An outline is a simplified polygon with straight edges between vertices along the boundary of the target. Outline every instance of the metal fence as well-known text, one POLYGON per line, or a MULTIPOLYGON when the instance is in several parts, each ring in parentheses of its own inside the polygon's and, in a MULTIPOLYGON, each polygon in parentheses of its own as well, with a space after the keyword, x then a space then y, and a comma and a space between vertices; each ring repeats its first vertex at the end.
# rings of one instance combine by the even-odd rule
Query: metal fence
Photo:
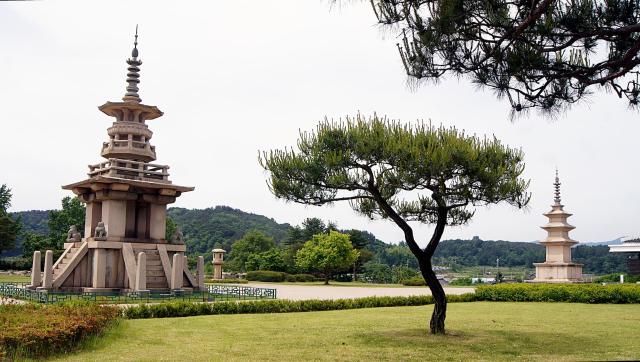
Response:
POLYGON ((176 291, 126 292, 119 292, 115 293, 109 292, 72 292, 38 291, 25 288, 29 283, 0 283, 0 296, 40 303, 55 303, 75 300, 96 302, 106 304, 153 303, 176 301, 209 302, 233 300, 245 300, 276 299, 276 289, 228 285, 207 284, 204 291, 176 291))

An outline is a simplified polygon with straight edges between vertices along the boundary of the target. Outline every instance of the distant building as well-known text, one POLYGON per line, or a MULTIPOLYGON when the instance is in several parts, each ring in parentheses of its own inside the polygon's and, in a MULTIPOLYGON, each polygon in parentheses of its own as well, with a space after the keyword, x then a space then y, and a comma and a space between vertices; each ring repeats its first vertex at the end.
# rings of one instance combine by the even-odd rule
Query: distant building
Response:
POLYGON ((627 267, 629 274, 636 275, 640 275, 640 236, 636 236, 634 237, 626 237, 622 239, 622 243, 617 245, 608 245, 610 252, 615 253, 628 253, 627 263, 627 267))

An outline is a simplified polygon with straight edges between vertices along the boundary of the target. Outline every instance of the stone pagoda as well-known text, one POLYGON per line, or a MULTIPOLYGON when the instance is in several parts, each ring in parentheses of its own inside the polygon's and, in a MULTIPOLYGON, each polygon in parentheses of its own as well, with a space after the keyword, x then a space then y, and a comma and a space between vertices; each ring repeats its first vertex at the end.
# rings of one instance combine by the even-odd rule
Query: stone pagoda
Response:
POLYGON ((138 93, 139 73, 142 62, 138 57, 137 29, 131 58, 127 60, 128 68, 126 92, 121 102, 108 102, 99 107, 100 111, 116 120, 107 130, 109 140, 102 145, 101 154, 105 161, 89 166, 88 178, 62 187, 66 190, 71 190, 86 206, 84 237, 73 225, 69 231, 68 238, 63 255, 52 265, 50 251, 46 254, 44 276, 40 276, 38 251, 34 257, 34 267, 31 287, 46 290, 84 291, 96 292, 199 289, 204 287, 204 260, 198 260, 198 272, 194 277, 187 268, 182 233, 178 230, 166 240, 166 207, 184 192, 193 191, 193 187, 177 186, 169 180, 169 166, 151 163, 156 160, 156 148, 149 143, 153 134, 146 122, 164 115, 157 107, 143 104, 138 93))
POLYGON ((536 270, 536 276, 533 282, 556 283, 569 283, 582 281, 582 264, 572 262, 571 251, 571 247, 579 243, 568 236, 568 233, 576 227, 567 223, 567 218, 573 215, 564 211, 561 203, 560 184, 557 170, 554 184, 555 190, 554 204, 552 206, 552 210, 544 214, 550 221, 542 227, 549 235, 543 240, 539 242, 546 247, 546 261, 542 263, 534 263, 536 270))

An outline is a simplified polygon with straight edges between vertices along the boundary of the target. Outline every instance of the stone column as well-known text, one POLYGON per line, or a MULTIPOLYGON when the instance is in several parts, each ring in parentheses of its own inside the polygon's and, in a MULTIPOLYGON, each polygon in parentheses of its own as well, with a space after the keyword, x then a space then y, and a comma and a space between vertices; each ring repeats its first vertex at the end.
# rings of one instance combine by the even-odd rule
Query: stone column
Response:
POLYGON ((205 278, 204 261, 204 257, 202 256, 198 256, 197 263, 197 270, 196 275, 198 287, 200 291, 206 290, 205 289, 205 278))
POLYGON ((51 250, 47 250, 45 254, 44 275, 42 286, 45 289, 50 289, 52 288, 53 276, 53 251, 51 250))
POLYGON ((29 287, 34 289, 40 286, 42 281, 41 274, 41 252, 39 251, 34 251, 33 258, 31 274, 31 283, 29 287))
POLYGON ((93 256, 92 283, 92 288, 105 288, 106 266, 106 249, 94 249, 93 256))
POLYGON ((126 201, 122 200, 111 200, 113 199, 103 201, 102 206, 102 220, 106 225, 108 237, 125 237, 126 227, 126 201))
POLYGON ((85 238, 93 237, 95 228, 102 219, 102 203, 94 201, 86 204, 85 217, 85 227, 84 234, 85 238))
POLYGON ((139 252, 137 260, 136 279, 135 292, 148 292, 146 285, 146 255, 144 252, 139 252))
POLYGON ((151 203, 149 209, 150 214, 149 218, 150 224, 149 226, 150 230, 150 238, 156 240, 164 240, 166 231, 166 204, 157 204, 151 203))
POLYGON ((179 253, 175 253, 173 256, 172 270, 171 275, 171 290, 178 290, 182 289, 183 275, 184 271, 183 268, 183 263, 184 257, 179 253))

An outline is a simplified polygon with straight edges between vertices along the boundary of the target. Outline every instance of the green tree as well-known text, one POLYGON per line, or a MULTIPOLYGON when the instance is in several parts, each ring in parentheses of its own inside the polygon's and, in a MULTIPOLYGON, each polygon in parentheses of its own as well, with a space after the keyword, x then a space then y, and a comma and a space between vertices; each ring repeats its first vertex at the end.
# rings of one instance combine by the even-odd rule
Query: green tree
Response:
POLYGON ((259 253, 254 253, 249 255, 246 260, 245 265, 247 271, 265 270, 272 271, 286 271, 287 267, 285 260, 283 256, 283 251, 277 248, 273 248, 269 250, 259 253))
POLYGON ((313 236, 296 254, 296 263, 301 269, 312 270, 321 273, 325 279, 325 284, 329 284, 329 279, 334 272, 342 270, 352 265, 358 257, 359 252, 353 248, 348 235, 340 233, 336 231, 331 231, 327 234, 318 234, 313 236))
POLYGON ((171 240, 171 237, 175 231, 178 227, 178 226, 174 220, 169 215, 166 219, 166 225, 165 240, 171 240))
POLYGON ((580 0, 494 1, 430 0, 370 0, 378 21, 398 34, 401 40, 397 46, 407 74, 414 79, 434 81, 444 76, 467 77, 475 84, 494 90, 499 98, 505 97, 510 101, 513 111, 517 112, 536 107, 546 114, 563 110, 588 95, 593 88, 601 87, 611 91, 619 97, 626 97, 632 107, 637 107, 640 93, 639 73, 640 55, 640 6, 637 0, 580 0))
POLYGON ((243 237, 243 238, 233 243, 230 254, 229 266, 232 270, 241 271, 247 271, 246 265, 245 265, 250 255, 265 252, 276 247, 273 239, 256 230, 249 230, 243 237))
POLYGON ((21 230, 22 226, 20 218, 12 218, 7 211, 11 204, 12 193, 10 188, 6 184, 0 185, 0 253, 6 250, 9 250, 15 247, 15 242, 21 230))
POLYGON ((23 255, 28 258, 32 257, 34 251, 38 250, 42 251, 47 250, 52 250, 55 257, 59 256, 64 250, 64 243, 66 242, 69 228, 72 225, 76 225, 78 231, 84 231, 85 208, 79 199, 66 196, 61 200, 62 210, 50 210, 47 223, 49 232, 45 235, 31 232, 26 234, 23 244, 23 255))
POLYGON ((63 245, 67 239, 69 229, 71 225, 76 225, 78 231, 84 231, 85 213, 85 208, 83 203, 78 198, 67 196, 62 199, 62 210, 50 210, 48 224, 49 234, 48 236, 51 241, 51 245, 58 249, 63 249, 63 245))
POLYGON ((446 296, 432 268, 432 257, 447 225, 462 225, 472 218, 474 206, 505 202, 520 207, 529 203, 528 182, 520 178, 524 168, 522 151, 503 146, 497 139, 469 136, 454 128, 435 127, 422 123, 412 126, 374 116, 368 121, 359 114, 355 119, 347 118, 346 122, 321 122, 315 132, 301 133, 297 152, 293 149, 277 150, 261 153, 260 163, 270 174, 269 186, 275 196, 293 202, 314 205, 322 205, 340 201, 349 201, 354 210, 373 219, 379 217, 392 220, 403 232, 406 243, 417 260, 422 274, 434 297, 435 302, 430 327, 431 333, 445 333, 446 296), (410 221, 435 224, 433 234, 424 248, 417 243, 410 221))

